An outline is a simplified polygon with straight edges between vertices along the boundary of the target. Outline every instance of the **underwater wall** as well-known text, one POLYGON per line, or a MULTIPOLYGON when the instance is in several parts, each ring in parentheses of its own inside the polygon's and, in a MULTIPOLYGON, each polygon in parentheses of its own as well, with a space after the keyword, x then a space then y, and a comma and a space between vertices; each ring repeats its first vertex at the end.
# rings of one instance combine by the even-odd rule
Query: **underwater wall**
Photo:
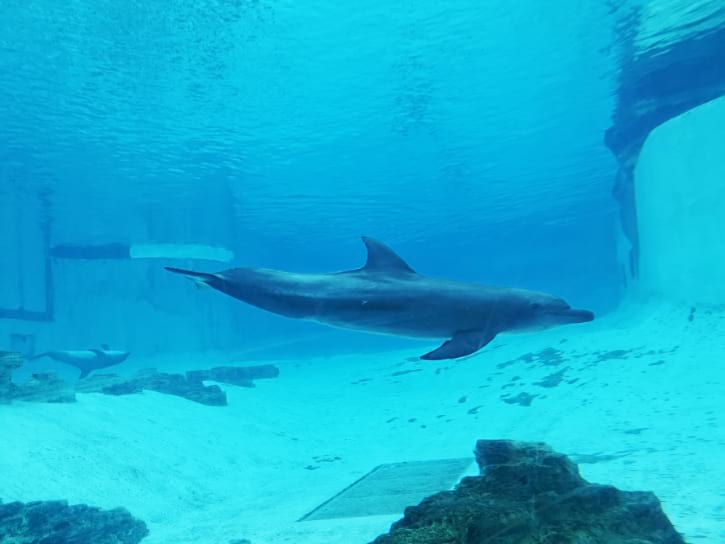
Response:
POLYGON ((151 202, 131 208, 125 196, 104 180, 85 180, 82 168, 66 171, 56 168, 56 175, 84 183, 57 184, 48 175, 27 166, 31 161, 19 157, 14 161, 6 161, 0 173, 11 182, 0 193, 0 248, 3 258, 3 280, 0 284, 0 341, 3 346, 27 353, 56 349, 86 349, 106 344, 136 353, 152 353, 164 350, 186 351, 210 349, 219 345, 236 347, 248 337, 239 325, 232 302, 201 295, 189 282, 172 276, 162 268, 170 264, 207 269, 223 268, 225 264, 191 258, 210 248, 203 243, 212 240, 218 245, 229 245, 232 215, 222 190, 211 190, 209 183, 198 194, 161 210, 151 202), (217 211, 201 221, 189 221, 198 212, 194 205, 213 207, 217 211), (147 250, 139 256, 138 248, 147 250), (181 258, 167 258, 175 253, 181 258))
POLYGON ((725 257, 723 232, 725 223, 725 96, 679 115, 655 129, 645 141, 634 171, 640 243, 640 277, 637 288, 647 294, 665 295, 675 300, 690 303, 725 303, 725 257))
MULTIPOLYGON (((637 216, 644 207, 651 207, 650 192, 636 186, 635 169, 639 169, 643 147, 653 131, 670 120, 694 108, 725 95, 725 73, 722 69, 722 60, 725 56, 725 6, 719 0, 702 0, 695 2, 680 0, 665 2, 653 0, 631 8, 624 3, 618 26, 620 72, 612 123, 605 135, 605 143, 618 160, 619 166, 612 192, 620 207, 620 257, 626 284, 635 283, 640 273, 641 252, 647 252, 650 258, 657 249, 642 247, 641 228, 653 230, 650 219, 643 220, 637 216), (648 202, 640 203, 639 198, 646 198, 648 202)), ((657 161, 654 143, 650 147, 647 163, 657 161)), ((695 143, 684 144, 681 153, 696 147, 695 143)), ((693 139, 700 129, 689 127, 693 139)), ((657 182, 650 180, 650 191, 657 182)), ((669 182, 661 181, 667 188, 672 186, 669 182)), ((659 186, 659 191, 668 190, 659 186)))

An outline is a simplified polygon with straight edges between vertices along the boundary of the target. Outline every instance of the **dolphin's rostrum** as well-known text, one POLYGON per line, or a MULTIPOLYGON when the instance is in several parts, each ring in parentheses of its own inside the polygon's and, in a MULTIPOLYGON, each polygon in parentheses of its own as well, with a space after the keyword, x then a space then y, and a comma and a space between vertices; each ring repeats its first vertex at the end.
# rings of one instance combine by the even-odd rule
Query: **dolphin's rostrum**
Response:
POLYGON ((387 245, 368 237, 362 237, 368 252, 366 265, 359 269, 334 273, 306 274, 254 268, 236 268, 212 274, 167 267, 169 271, 183 275, 254 306, 288 317, 311 320, 338 327, 410 337, 447 339, 441 346, 420 358, 430 360, 459 358, 474 353, 493 340, 498 333, 537 330, 559 325, 592 321, 595 317, 591 311, 573 309, 562 299, 543 293, 520 289, 488 286, 427 277, 417 273, 387 245))

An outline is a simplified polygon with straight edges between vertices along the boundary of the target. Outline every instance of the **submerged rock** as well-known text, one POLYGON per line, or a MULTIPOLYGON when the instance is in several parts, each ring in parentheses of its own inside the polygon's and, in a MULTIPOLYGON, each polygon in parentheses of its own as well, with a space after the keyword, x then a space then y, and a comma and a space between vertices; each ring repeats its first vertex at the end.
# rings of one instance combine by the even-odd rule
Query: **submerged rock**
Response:
POLYGON ((0 542, 7 544, 84 544, 88 543, 99 544, 137 544, 148 535, 148 530, 144 522, 135 518, 125 509, 102 510, 82 504, 69 506, 66 501, 40 501, 26 503, 16 502, 4 504, 0 503, 0 542))
POLYGON ((254 387, 253 379, 262 379, 275 378, 279 376, 279 369, 272 365, 260 365, 258 366, 237 367, 231 366, 217 367, 205 370, 200 370, 190 371, 186 373, 188 379, 194 381, 212 381, 245 387, 254 387))
POLYGON ((272 365, 264 365, 244 367, 217 367, 206 370, 189 371, 185 374, 166 373, 151 369, 142 370, 130 377, 126 377, 113 374, 96 374, 77 382, 74 389, 53 373, 37 373, 25 384, 17 385, 12 382, 12 373, 24 363, 25 359, 21 354, 12 352, 0 352, 0 403, 8 403, 14 400, 20 400, 40 402, 75 402, 75 392, 86 393, 96 392, 111 395, 125 395, 139 393, 146 390, 182 397, 192 401, 211 406, 227 406, 227 394, 217 385, 205 385, 204 380, 213 381, 253 388, 255 379, 276 378, 279 374, 278 368, 272 365))
POLYGON ((12 375, 15 370, 24 364, 25 358, 22 354, 13 352, 0 352, 0 403, 9 403, 15 400, 42 402, 56 402, 60 403, 75 402, 75 395, 73 389, 64 381, 54 373, 35 373, 26 383, 19 385, 12 382, 12 375))
POLYGON ((85 380, 77 386, 79 392, 98 392, 110 395, 125 395, 137 393, 147 390, 178 396, 206 405, 219 406, 227 406, 227 398, 225 392, 217 385, 208 386, 197 380, 190 380, 184 375, 159 372, 153 369, 139 371, 136 375, 127 378, 114 375, 96 375, 85 380))
POLYGON ((15 399, 19 400, 35 402, 66 403, 71 403, 76 401, 75 393, 71 386, 54 373, 34 373, 29 381, 21 385, 16 386, 15 399))
POLYGON ((677 533, 664 513, 656 496, 648 492, 623 492, 612 486, 592 484, 582 478, 576 465, 567 456, 553 451, 546 444, 498 440, 480 440, 476 446, 476 456, 481 476, 464 478, 455 490, 442 492, 427 498, 417 506, 407 508, 404 517, 392 526, 390 532, 377 538, 373 544, 539 544, 684 544, 683 538, 677 533))
POLYGON ((216 406, 227 406, 227 397, 225 392, 217 385, 205 385, 201 382, 190 380, 185 376, 180 374, 176 374, 158 373, 143 381, 143 388, 162 393, 176 395, 205 405, 216 406))

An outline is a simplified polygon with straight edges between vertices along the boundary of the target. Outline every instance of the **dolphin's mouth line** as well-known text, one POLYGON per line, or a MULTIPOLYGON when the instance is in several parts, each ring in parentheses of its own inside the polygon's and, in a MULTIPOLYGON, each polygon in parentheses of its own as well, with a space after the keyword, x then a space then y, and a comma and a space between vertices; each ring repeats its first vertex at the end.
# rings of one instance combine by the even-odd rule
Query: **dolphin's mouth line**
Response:
POLYGON ((571 318, 577 322, 586 322, 593 321, 595 317, 593 312, 588 310, 567 308, 559 311, 549 313, 552 315, 567 317, 571 318))

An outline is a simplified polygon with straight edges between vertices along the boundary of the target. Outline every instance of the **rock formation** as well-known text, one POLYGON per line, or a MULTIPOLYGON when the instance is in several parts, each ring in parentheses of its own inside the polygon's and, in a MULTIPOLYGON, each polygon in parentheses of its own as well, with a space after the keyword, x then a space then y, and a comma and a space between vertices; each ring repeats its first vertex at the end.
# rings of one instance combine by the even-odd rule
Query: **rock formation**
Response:
POLYGON ((77 392, 98 392, 111 395, 123 395, 137 393, 148 390, 182 397, 192 401, 211 406, 227 406, 226 393, 217 385, 206 385, 204 381, 214 381, 246 387, 254 387, 253 379, 274 378, 279 375, 279 371, 273 364, 247 367, 217 367, 206 370, 189 371, 185 375, 159 372, 154 369, 143 370, 130 377, 104 374, 97 374, 77 383, 77 392))
POLYGON ((227 400, 225 392, 217 385, 206 386, 202 381, 189 379, 184 375, 159 372, 154 369, 149 369, 141 371, 130 377, 100 374, 92 376, 78 383, 77 390, 84 393, 95 392, 111 395, 125 395, 137 393, 148 390, 182 397, 192 401, 211 406, 227 406, 227 400))
POLYGON ((71 387, 54 373, 39 373, 33 374, 30 380, 20 385, 13 383, 12 378, 12 373, 26 361, 22 354, 13 352, 0 352, 0 404, 19 400, 41 402, 75 402, 75 394, 71 387))
POLYGON ((475 448, 481 476, 464 478, 455 490, 442 492, 427 498, 421 504, 406 509, 404 517, 393 525, 389 533, 378 537, 373 544, 647 544, 684 544, 683 538, 677 533, 664 513, 656 496, 648 492, 623 492, 612 486, 591 484, 580 476, 576 465, 564 455, 554 452, 546 444, 498 440, 480 440, 475 448))
POLYGON ((14 400, 18 400, 40 402, 63 403, 70 403, 76 401, 75 393, 72 387, 54 373, 33 373, 31 379, 15 388, 14 400))
POLYGON ((228 366, 202 370, 190 371, 186 373, 188 379, 194 381, 212 381, 245 387, 254 387, 253 380, 258 379, 276 378, 279 374, 279 369, 272 365, 258 365, 260 366, 236 367, 228 366))
POLYGON ((133 517, 129 512, 122 508, 103 510, 82 504, 69 506, 66 501, 41 501, 25 503, 15 502, 4 504, 0 503, 0 542, 7 544, 51 544, 72 543, 83 544, 87 543, 100 544, 137 544, 148 535, 148 530, 144 522, 133 517))
POLYGON ((203 381, 212 381, 246 387, 253 387, 256 379, 276 378, 279 374, 278 368, 272 365, 264 365, 244 367, 217 367, 206 370, 196 370, 181 374, 159 372, 154 369, 141 370, 131 377, 126 377, 113 374, 95 374, 86 379, 77 382, 74 389, 53 373, 35 373, 30 380, 20 385, 12 383, 12 373, 24 363, 25 359, 21 354, 12 352, 0 352, 0 403, 8 403, 17 400, 40 402, 72 402, 76 400, 75 393, 89 393, 93 392, 111 395, 124 395, 138 393, 147 390, 178 396, 206 405, 215 406, 227 406, 227 394, 217 385, 207 385, 203 381))

